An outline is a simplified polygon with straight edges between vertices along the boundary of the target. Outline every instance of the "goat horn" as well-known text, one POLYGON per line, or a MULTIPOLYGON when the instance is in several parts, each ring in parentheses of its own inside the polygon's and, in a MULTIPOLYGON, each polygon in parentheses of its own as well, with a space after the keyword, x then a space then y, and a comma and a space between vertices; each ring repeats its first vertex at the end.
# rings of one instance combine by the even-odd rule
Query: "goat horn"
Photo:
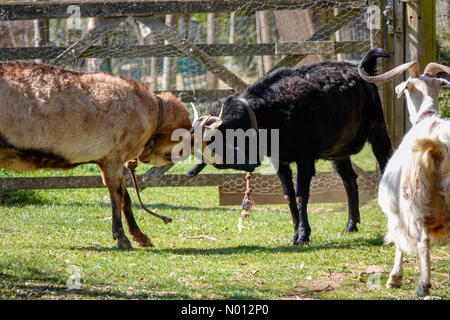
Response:
POLYGON ((199 116, 198 111, 195 106, 194 103, 191 102, 191 105, 193 109, 194 115, 194 123, 197 119, 198 121, 199 116))
POLYGON ((208 115, 202 122, 200 126, 202 129, 204 127, 206 123, 211 117, 211 115, 208 115))
POLYGON ((358 68, 358 71, 361 78, 370 83, 382 83, 390 81, 404 72, 409 69, 411 77, 417 77, 419 74, 419 63, 416 61, 405 63, 394 68, 382 74, 374 76, 367 75, 361 68, 358 68))
POLYGON ((221 111, 219 115, 219 119, 222 120, 223 119, 224 109, 224 104, 222 104, 221 109, 221 111))
POLYGON ((430 63, 425 67, 424 74, 428 75, 432 77, 436 76, 439 72, 445 72, 448 74, 450 74, 450 67, 445 66, 437 63, 432 63, 434 62, 430 63))

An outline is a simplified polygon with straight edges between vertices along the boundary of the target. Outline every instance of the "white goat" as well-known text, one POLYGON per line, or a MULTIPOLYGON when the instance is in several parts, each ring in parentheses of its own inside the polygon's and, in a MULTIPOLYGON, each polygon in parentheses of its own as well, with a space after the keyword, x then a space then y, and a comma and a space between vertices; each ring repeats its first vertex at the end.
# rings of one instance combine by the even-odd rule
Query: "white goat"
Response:
POLYGON ((436 243, 449 242, 450 238, 450 119, 442 119, 438 113, 438 105, 439 91, 441 86, 450 84, 446 79, 435 77, 440 72, 450 74, 450 68, 434 63, 428 64, 421 76, 418 71, 420 67, 416 61, 402 65, 384 74, 373 77, 368 76, 360 69, 360 74, 366 81, 378 83, 388 81, 409 69, 411 76, 395 88, 398 96, 405 95, 409 114, 409 118, 413 126, 404 137, 401 143, 389 161, 382 177, 379 188, 378 199, 380 206, 388 218, 388 231, 385 240, 396 244, 395 262, 387 283, 387 288, 400 287, 403 273, 402 266, 403 252, 419 254, 421 271, 416 293, 419 296, 429 295, 430 283, 430 245, 436 243))

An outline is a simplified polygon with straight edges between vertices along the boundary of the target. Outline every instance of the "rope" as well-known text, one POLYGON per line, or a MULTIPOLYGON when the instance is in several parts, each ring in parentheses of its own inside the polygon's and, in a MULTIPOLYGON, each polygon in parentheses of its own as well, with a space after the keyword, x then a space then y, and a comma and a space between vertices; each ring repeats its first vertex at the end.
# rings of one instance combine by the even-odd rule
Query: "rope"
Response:
POLYGON ((137 163, 137 159, 133 159, 135 160, 131 160, 126 163, 126 166, 130 173, 136 193, 138 200, 138 201, 143 209, 147 212, 156 217, 163 220, 164 223, 166 224, 172 221, 172 219, 164 216, 162 216, 146 208, 142 202, 140 196, 136 178, 135 175, 135 170, 138 164, 137 163))
POLYGON ((252 172, 248 172, 246 176, 246 189, 241 207, 242 207, 242 212, 239 218, 238 227, 238 228, 241 233, 243 225, 243 220, 245 219, 249 216, 249 212, 254 204, 254 202, 251 198, 250 195, 252 191, 252 189, 250 185, 250 180, 252 176, 252 172))

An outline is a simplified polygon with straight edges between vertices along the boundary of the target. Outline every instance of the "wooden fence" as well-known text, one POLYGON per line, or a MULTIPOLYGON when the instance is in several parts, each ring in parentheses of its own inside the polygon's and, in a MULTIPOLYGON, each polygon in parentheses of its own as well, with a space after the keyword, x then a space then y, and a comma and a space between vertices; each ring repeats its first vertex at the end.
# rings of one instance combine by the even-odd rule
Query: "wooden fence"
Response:
MULTIPOLYGON (((12 1, 0 2, 0 21, 66 19, 70 14, 66 12, 69 5, 76 5, 79 9, 80 17, 102 17, 99 23, 79 40, 69 46, 45 47, 0 48, 0 60, 24 60, 44 58, 54 64, 66 67, 78 58, 115 57, 190 57, 230 87, 229 89, 217 90, 176 90, 172 92, 184 102, 206 102, 239 92, 249 84, 218 62, 214 57, 221 56, 250 56, 259 55, 284 57, 273 69, 283 66, 294 66, 310 54, 332 54, 365 53, 373 46, 384 46, 384 22, 380 29, 371 30, 371 41, 337 41, 335 35, 339 30, 355 17, 365 13, 370 5, 380 5, 383 1, 315 1, 299 0, 293 1, 281 0, 241 1, 225 0, 203 1, 198 0, 170 1, 122 1, 102 0, 98 1, 42 1, 28 2, 12 1), (315 8, 319 3, 321 8, 335 8, 334 14, 309 34, 301 39, 277 43, 239 44, 196 44, 189 41, 173 29, 161 21, 157 16, 165 14, 245 11, 252 12, 263 10, 277 10, 278 15, 289 12, 315 8), (163 37, 169 44, 159 43, 147 45, 126 46, 112 50, 109 46, 96 45, 100 39, 113 30, 127 17, 133 17, 140 23, 150 28, 151 32, 163 37)), ((164 174, 171 166, 160 168, 153 168, 137 178, 142 188, 164 186, 219 186, 221 204, 239 204, 242 199, 245 186, 245 174, 202 174, 197 177, 189 179, 183 175, 164 174)), ((0 188, 4 190, 25 189, 73 188, 95 188, 103 186, 99 176, 78 177, 17 178, 0 178, 0 188)), ((320 173, 312 180, 311 197, 313 202, 347 201, 340 177, 333 173, 320 173)), ((277 175, 255 175, 253 187, 256 203, 274 203, 284 201, 277 175)), ((378 172, 366 172, 356 167, 359 177, 361 199, 374 197, 379 176, 378 172)), ((392 94, 392 87, 384 90, 385 101, 392 94)), ((127 176, 127 184, 132 184, 127 176)))

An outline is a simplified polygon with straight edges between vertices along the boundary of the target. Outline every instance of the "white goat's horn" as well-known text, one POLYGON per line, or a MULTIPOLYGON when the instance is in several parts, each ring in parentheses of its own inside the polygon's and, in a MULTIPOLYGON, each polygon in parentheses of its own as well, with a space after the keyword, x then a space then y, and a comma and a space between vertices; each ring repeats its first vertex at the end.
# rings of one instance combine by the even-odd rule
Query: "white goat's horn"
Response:
POLYGON ((433 63, 430 63, 425 67, 424 74, 434 77, 435 76, 440 72, 445 72, 448 74, 450 74, 450 67, 435 63, 431 62, 433 63))
POLYGON ((221 111, 219 117, 220 120, 223 120, 224 108, 224 104, 222 104, 221 111))
POLYGON ((404 72, 409 69, 411 77, 417 77, 419 74, 419 63, 416 61, 405 63, 394 68, 382 74, 374 76, 371 76, 367 74, 362 70, 358 67, 358 71, 362 79, 370 83, 382 83, 390 81, 404 72))
POLYGON ((198 112, 194 104, 194 103, 191 102, 191 105, 193 109, 194 115, 194 123, 197 119, 198 121, 199 116, 198 112))

